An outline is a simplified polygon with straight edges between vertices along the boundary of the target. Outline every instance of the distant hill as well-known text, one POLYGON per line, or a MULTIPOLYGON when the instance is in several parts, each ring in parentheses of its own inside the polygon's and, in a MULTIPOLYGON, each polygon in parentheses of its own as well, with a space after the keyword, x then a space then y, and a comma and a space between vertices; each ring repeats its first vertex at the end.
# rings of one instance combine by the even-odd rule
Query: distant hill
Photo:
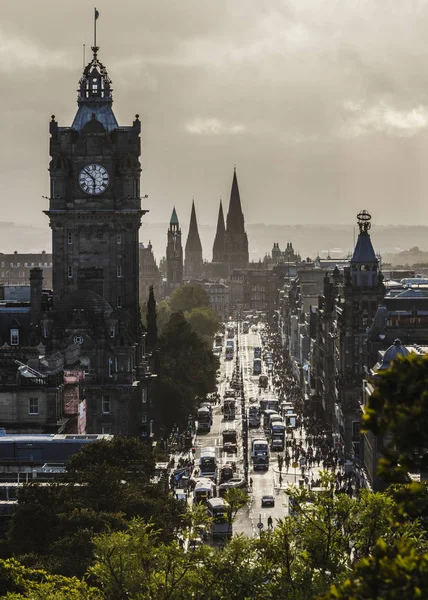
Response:
MULTIPOLYGON (((328 253, 335 258, 345 256, 354 249, 354 236, 358 236, 358 228, 353 225, 287 225, 247 224, 251 260, 258 260, 271 250, 274 242, 279 242, 280 248, 286 247, 287 242, 292 242, 294 249, 300 253, 302 257, 315 257, 319 252, 323 257, 328 253)), ((415 255, 415 262, 426 262, 423 248, 428 246, 428 226, 385 226, 374 224, 371 232, 373 244, 376 252, 381 254, 384 262, 390 261, 392 255, 400 256, 403 251, 411 252, 417 247, 419 254, 415 255)), ((45 227, 39 226, 23 225, 7 222, 0 222, 0 252, 38 252, 42 250, 51 251, 51 231, 47 222, 45 227)), ((143 218, 143 225, 140 232, 140 240, 146 244, 151 240, 157 261, 165 255, 167 223, 146 223, 143 218)), ((212 260, 212 246, 215 233, 215 224, 206 225, 202 224, 199 229, 204 251, 204 259, 212 260)), ((412 259, 409 255, 403 255, 398 259, 394 258, 393 264, 404 264, 396 260, 412 259)), ((184 246, 187 236, 187 224, 182 229, 184 246)))

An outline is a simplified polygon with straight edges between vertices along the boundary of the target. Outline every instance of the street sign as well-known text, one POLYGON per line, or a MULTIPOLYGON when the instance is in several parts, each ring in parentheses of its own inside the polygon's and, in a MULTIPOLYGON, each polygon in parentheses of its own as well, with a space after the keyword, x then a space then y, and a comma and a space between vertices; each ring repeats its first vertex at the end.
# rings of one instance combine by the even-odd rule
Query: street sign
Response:
POLYGON ((296 461, 292 463, 292 468, 296 469, 297 468, 299 467, 299 463, 296 461))
POLYGON ((258 522, 260 523, 257 523, 257 527, 260 529, 263 529, 264 526, 262 522, 258 522))

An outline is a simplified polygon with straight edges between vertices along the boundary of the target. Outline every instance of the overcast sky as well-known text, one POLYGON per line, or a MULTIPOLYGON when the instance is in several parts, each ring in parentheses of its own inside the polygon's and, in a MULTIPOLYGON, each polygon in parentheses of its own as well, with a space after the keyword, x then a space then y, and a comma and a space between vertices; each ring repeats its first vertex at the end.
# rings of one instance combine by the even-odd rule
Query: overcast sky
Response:
MULTIPOLYGON (((359 209, 368 209, 379 224, 428 224, 428 2, 417 0, 97 0, 100 57, 113 81, 115 113, 120 125, 130 125, 136 112, 142 119, 143 151, 142 193, 148 193, 146 222, 168 222, 174 204, 186 229, 193 195, 200 223, 215 223, 220 196, 227 202, 235 163, 247 223, 352 223, 359 209)), ((70 126, 76 110, 76 88, 82 69, 82 43, 92 44, 93 4, 85 0, 0 1, 1 136, 0 165, 1 220, 47 225, 43 195, 48 195, 48 127, 51 114, 55 114, 60 126, 70 126)))

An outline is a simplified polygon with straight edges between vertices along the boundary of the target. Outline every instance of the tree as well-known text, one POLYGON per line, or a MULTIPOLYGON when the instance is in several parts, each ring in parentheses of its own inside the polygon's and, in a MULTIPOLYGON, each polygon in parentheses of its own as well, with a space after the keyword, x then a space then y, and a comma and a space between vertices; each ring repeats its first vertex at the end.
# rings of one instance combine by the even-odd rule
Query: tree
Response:
POLYGON ((202 287, 196 286, 185 285, 175 288, 171 296, 169 303, 172 312, 183 312, 190 311, 195 308, 208 307, 210 306, 209 295, 202 287))
POLYGON ((428 446, 428 356, 420 356, 413 353, 405 357, 399 357, 394 363, 393 368, 378 374, 375 380, 375 389, 370 399, 363 418, 363 431, 368 430, 381 437, 383 444, 383 457, 379 463, 379 472, 384 481, 394 481, 403 482, 408 472, 415 472, 428 469, 428 454, 425 450, 428 446))
POLYGON ((150 290, 147 305, 147 326, 146 345, 146 349, 151 352, 156 346, 158 338, 157 331, 157 323, 156 302, 154 294, 153 286, 150 286, 150 290))
POLYGON ((225 501, 228 503, 229 507, 228 515, 229 531, 230 535, 232 531, 232 525, 236 518, 238 511, 248 503, 249 499, 248 493, 245 490, 237 488, 229 488, 226 492, 224 496, 225 501))
POLYGON ((192 327, 198 334, 212 342, 212 339, 216 332, 220 329, 221 321, 219 317, 215 311, 209 307, 197 307, 188 312, 185 313, 185 317, 192 327))
POLYGON ((14 559, 0 560, 0 595, 10 600, 22 600, 30 598, 33 600, 102 600, 103 596, 100 590, 90 586, 76 578, 68 578, 56 575, 51 575, 45 571, 26 568, 14 559))
POLYGON ((187 423, 188 416, 194 412, 197 402, 197 398, 203 398, 208 394, 214 391, 216 386, 216 374, 219 363, 218 358, 214 356, 211 349, 207 344, 193 329, 184 317, 182 312, 172 314, 158 341, 158 352, 160 364, 160 376, 154 386, 154 396, 160 413, 162 424, 168 432, 174 424, 183 425, 187 423))
POLYGON ((162 300, 161 302, 157 303, 157 324, 158 334, 162 333, 163 330, 168 322, 171 315, 171 310, 169 304, 166 300, 162 300))

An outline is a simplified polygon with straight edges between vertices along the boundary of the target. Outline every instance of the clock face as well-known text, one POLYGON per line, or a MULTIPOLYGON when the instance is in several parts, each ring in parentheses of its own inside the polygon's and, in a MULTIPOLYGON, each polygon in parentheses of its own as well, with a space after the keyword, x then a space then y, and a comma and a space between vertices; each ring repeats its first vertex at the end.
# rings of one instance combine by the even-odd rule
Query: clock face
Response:
POLYGON ((83 168, 80 172, 78 180, 81 188, 85 193, 92 195, 99 195, 107 189, 109 182, 109 176, 107 171, 104 167, 97 164, 89 164, 83 168))

